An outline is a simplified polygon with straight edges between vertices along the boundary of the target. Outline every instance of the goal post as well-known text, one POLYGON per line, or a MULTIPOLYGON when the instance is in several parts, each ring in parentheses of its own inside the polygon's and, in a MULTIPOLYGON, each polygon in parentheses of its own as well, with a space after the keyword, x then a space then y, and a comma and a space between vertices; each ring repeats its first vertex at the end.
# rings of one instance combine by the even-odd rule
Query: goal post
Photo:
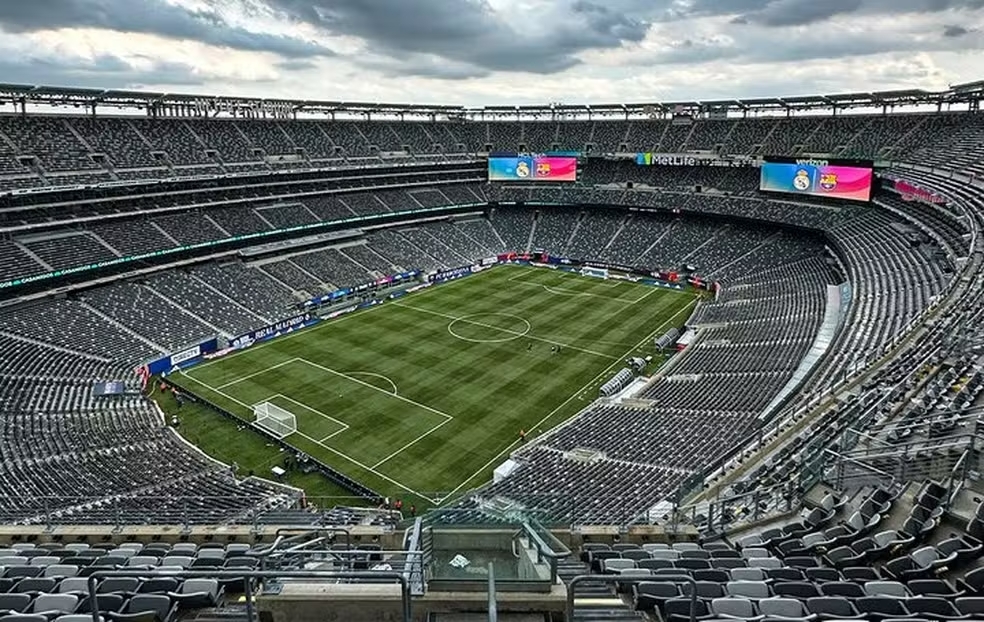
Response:
POLYGON ((581 275, 586 276, 604 279, 609 279, 609 272, 607 268, 603 268, 591 266, 583 266, 581 269, 581 275))
POLYGON ((269 402, 262 402, 253 406, 256 426, 267 431, 278 439, 282 439, 297 431, 296 416, 292 413, 276 405, 269 402))

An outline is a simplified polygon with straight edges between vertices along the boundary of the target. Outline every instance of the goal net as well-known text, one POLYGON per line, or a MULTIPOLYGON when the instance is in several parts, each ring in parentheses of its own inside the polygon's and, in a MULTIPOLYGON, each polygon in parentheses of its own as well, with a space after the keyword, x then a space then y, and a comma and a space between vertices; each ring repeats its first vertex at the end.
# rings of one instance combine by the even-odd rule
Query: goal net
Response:
POLYGON ((296 418, 294 414, 269 402, 263 402, 258 404, 254 405, 255 425, 273 434, 276 438, 281 439, 297 431, 296 422, 296 418))
POLYGON ((583 266, 580 273, 584 276, 606 279, 610 278, 608 269, 595 267, 591 266, 583 266))

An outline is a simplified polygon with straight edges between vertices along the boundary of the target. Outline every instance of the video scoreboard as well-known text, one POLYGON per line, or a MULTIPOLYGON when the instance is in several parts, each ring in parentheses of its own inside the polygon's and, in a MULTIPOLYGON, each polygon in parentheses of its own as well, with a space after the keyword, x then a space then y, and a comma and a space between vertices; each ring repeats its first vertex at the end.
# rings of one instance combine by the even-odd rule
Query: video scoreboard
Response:
POLYGON ((578 161, 579 153, 569 152, 551 152, 542 154, 495 153, 489 154, 488 165, 488 171, 489 181, 524 181, 547 182, 573 182, 577 181, 578 161))
POLYGON ((760 190, 765 191, 843 199, 870 202, 874 180, 874 162, 867 160, 794 158, 785 157, 766 157, 761 164, 760 173, 760 190))

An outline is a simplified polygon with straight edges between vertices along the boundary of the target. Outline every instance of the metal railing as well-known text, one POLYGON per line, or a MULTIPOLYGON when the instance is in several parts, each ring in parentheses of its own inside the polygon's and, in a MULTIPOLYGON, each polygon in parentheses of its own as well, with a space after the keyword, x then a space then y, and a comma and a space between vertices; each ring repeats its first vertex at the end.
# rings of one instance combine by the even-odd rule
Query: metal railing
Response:
POLYGON ((494 568, 494 563, 489 561, 488 568, 488 618, 489 622, 497 622, 498 618, 497 605, 496 588, 494 568))
POLYGON ((534 520, 522 523, 522 534, 526 535, 537 554, 536 562, 541 563, 545 561, 549 566, 551 583, 555 583, 557 579, 557 573, 558 561, 571 555, 571 551, 546 528, 534 520))
POLYGON ((187 570, 176 572, 145 570, 111 570, 95 572, 88 577, 87 583, 93 622, 101 622, 101 616, 99 612, 97 586, 99 580, 106 578, 186 578, 225 579, 243 579, 245 589, 244 596, 247 618, 247 622, 254 622, 259 618, 256 614, 254 584, 257 579, 303 579, 330 580, 345 579, 377 582, 381 581, 398 582, 401 587, 401 605, 403 622, 412 622, 412 601, 408 584, 402 574, 387 572, 350 572, 316 571, 206 571, 187 570))
POLYGON ((647 576, 629 575, 625 576, 619 575, 579 575, 570 580, 567 589, 566 616, 565 620, 574 620, 575 602, 575 594, 577 585, 588 582, 612 584, 636 584, 646 582, 660 582, 683 583, 688 584, 690 588, 690 607, 689 622, 696 622, 697 604, 698 597, 696 581, 690 575, 655 575, 647 576))
POLYGON ((383 508, 360 506, 365 500, 358 497, 307 497, 303 507, 293 499, 285 498, 271 508, 271 498, 267 496, 165 495, 127 494, 100 496, 74 495, 0 496, 0 524, 41 526, 49 530, 66 525, 107 525, 119 529, 131 525, 177 525, 187 532, 197 525, 243 526, 258 531, 267 526, 293 526, 312 529, 329 526, 360 523, 393 528, 404 518, 400 512, 383 508), (231 507, 241 508, 237 510, 225 509, 231 507))
POLYGON ((720 534, 730 530, 749 526, 762 521, 784 516, 799 510, 802 506, 802 495, 798 493, 796 480, 791 481, 766 488, 754 488, 745 492, 726 496, 673 509, 670 513, 664 527, 669 532, 675 532, 684 526, 694 526, 704 535, 720 534))
POLYGON ((426 554, 424 549, 423 526, 422 518, 417 517, 410 528, 408 528, 404 543, 408 563, 404 572, 414 595, 422 595, 426 592, 425 573, 426 554))

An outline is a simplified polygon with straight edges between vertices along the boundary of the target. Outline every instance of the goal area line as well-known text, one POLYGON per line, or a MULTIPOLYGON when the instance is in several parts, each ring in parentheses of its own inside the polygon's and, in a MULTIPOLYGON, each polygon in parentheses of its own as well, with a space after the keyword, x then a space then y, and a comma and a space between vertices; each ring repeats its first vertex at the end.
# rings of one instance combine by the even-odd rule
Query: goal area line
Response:
MULTIPOLYGON (((397 457, 403 452, 432 434, 453 420, 453 416, 349 375, 300 357, 295 357, 215 387, 191 375, 195 368, 178 373, 216 394, 246 409, 251 415, 255 406, 265 402, 273 402, 280 398, 336 424, 341 428, 322 438, 314 438, 306 433, 303 425, 298 424, 295 434, 348 462, 407 492, 437 505, 439 500, 417 490, 378 470, 381 465, 397 457), (442 420, 381 459, 370 465, 330 445, 326 442, 351 428, 348 424, 302 402, 281 393, 273 394, 251 405, 229 394, 226 389, 245 380, 282 367, 288 364, 302 364, 315 368, 324 373, 338 377, 380 393, 390 398, 408 403, 428 412, 441 416, 442 420)), ((289 444, 289 435, 281 439, 289 444)), ((249 422, 255 428, 255 422, 249 422)))

